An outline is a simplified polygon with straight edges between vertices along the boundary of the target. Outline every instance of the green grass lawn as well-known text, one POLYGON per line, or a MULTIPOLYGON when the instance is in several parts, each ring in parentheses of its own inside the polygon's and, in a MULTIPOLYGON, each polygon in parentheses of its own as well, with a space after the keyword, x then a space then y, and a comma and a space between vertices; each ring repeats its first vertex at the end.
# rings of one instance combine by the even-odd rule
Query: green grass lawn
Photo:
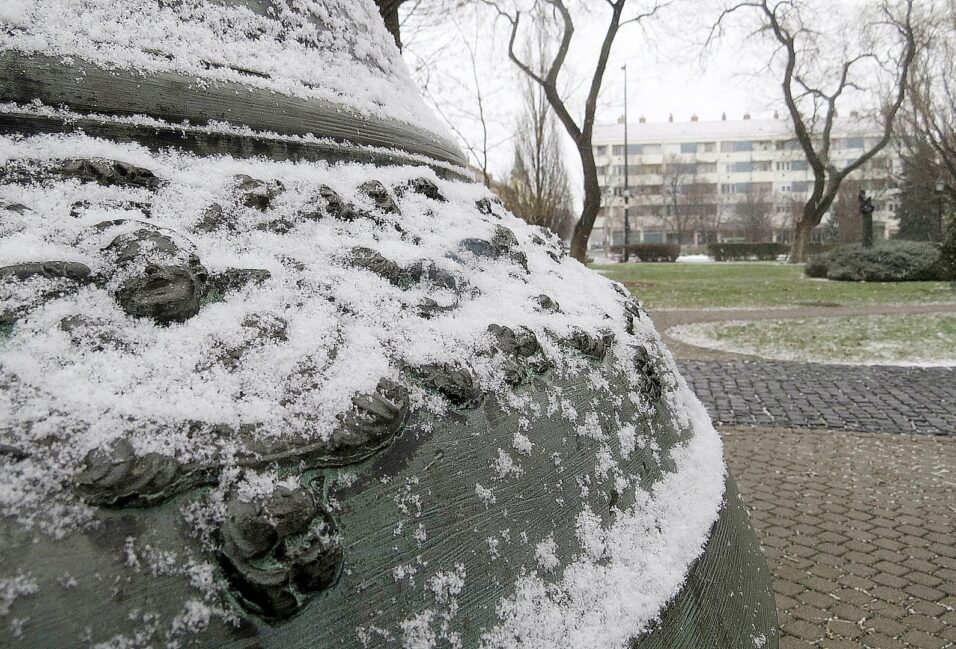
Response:
POLYGON ((713 322, 679 326, 669 330, 670 335, 690 344, 732 352, 750 354, 770 359, 818 362, 914 364, 956 364, 956 314, 906 314, 902 315, 878 315, 804 319, 790 319, 743 322, 713 322))
POLYGON ((801 265, 751 262, 747 263, 667 264, 620 264, 591 266, 610 278, 621 282, 651 310, 666 308, 761 307, 793 307, 806 306, 956 302, 956 292, 945 282, 859 283, 807 279, 803 275, 801 265))

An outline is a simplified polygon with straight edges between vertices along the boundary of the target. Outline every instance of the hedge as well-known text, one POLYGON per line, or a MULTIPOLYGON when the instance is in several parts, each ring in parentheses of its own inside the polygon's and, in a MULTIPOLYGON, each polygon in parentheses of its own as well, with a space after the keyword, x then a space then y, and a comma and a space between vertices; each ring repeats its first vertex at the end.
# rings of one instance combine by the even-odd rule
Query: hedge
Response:
POLYGON ((716 243, 707 245, 709 252, 715 261, 742 261, 749 260, 772 261, 785 254, 789 251, 789 245, 782 243, 768 243, 716 243))
MULTIPOLYGON (((635 244, 628 244, 627 249, 629 256, 643 262, 675 262, 680 254, 680 246, 675 244, 637 243, 635 244)), ((623 254, 624 250, 624 245, 611 246, 611 251, 616 254, 623 254)))
POLYGON ((954 270, 943 261, 938 244, 928 242, 888 241, 867 249, 858 244, 844 247, 812 257, 805 267, 805 274, 810 277, 825 277, 830 280, 841 281, 897 282, 902 281, 944 281, 953 279, 954 270))

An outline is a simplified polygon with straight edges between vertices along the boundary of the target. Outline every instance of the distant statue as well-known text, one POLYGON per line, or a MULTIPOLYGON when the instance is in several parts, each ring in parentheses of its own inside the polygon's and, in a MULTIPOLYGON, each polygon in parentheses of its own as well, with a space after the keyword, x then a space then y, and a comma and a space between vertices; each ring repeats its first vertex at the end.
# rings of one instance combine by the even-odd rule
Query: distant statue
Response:
POLYGON ((858 197, 862 222, 862 242, 864 247, 869 248, 873 246, 873 214, 875 209, 872 198, 867 196, 865 190, 860 190, 858 197))

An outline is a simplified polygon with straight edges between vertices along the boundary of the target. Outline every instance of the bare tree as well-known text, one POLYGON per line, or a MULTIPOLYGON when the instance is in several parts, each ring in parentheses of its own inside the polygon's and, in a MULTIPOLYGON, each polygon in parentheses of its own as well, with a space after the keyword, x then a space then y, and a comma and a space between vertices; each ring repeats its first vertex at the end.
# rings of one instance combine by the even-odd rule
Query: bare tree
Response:
POLYGON ((695 203, 698 196, 697 186, 699 185, 696 170, 696 163, 685 162, 678 156, 672 155, 665 160, 662 171, 662 188, 664 203, 662 219, 668 228, 676 234, 677 244, 683 244, 687 233, 691 230, 693 224, 696 220, 699 207, 695 203))
POLYGON ((374 0, 376 4, 388 30, 395 40, 396 45, 401 49, 402 47, 401 32, 400 34, 401 26, 399 8, 408 0, 374 0))
POLYGON ((499 97, 506 88, 506 82, 489 74, 489 52, 496 48, 495 31, 473 5, 465 5, 459 0, 410 0, 403 10, 402 25, 409 28, 403 54, 426 100, 467 152, 485 185, 492 187, 491 161, 493 153, 513 138, 498 134, 504 115, 499 97))
POLYGON ((944 183, 944 190, 949 194, 950 200, 956 199, 956 80, 956 1, 948 0, 930 20, 937 28, 928 32, 928 43, 918 54, 909 83, 908 104, 904 110, 901 130, 906 136, 901 141, 911 157, 920 159, 932 168, 924 170, 944 183), (925 155, 927 148, 933 152, 932 158, 925 155))
MULTIPOLYGON (((499 192, 506 207, 516 215, 529 223, 549 228, 565 240, 570 235, 574 224, 571 192, 553 114, 541 87, 526 78, 523 89, 523 114, 514 137, 515 143, 514 163, 507 182, 500 186, 499 192)), ((546 47, 543 42, 539 44, 539 53, 546 54, 546 47)))
MULTIPOLYGON (((527 14, 518 8, 505 8, 506 0, 480 0, 491 7, 510 24, 509 57, 522 73, 542 88, 550 106, 573 142, 581 162, 583 174, 583 205, 580 217, 574 227, 570 249, 571 255, 580 261, 585 261, 588 241, 601 205, 601 190, 592 145, 592 138, 598 99, 614 41, 621 27, 648 19, 669 3, 664 0, 655 0, 646 10, 625 14, 625 8, 639 4, 634 0, 604 0, 611 13, 598 53, 597 59, 589 84, 582 118, 575 118, 568 106, 568 96, 563 96, 559 84, 559 78, 565 65, 575 32, 574 18, 565 0, 536 0, 535 5, 549 8, 559 25, 559 37, 557 49, 545 68, 546 72, 540 73, 517 53, 516 49, 522 18, 527 14)), ((531 29, 541 27, 532 23, 531 29)))
POLYGON ((734 13, 751 12, 759 21, 758 32, 769 35, 775 47, 774 58, 783 62, 780 84, 797 142, 807 158, 814 177, 812 189, 795 228, 790 257, 791 262, 805 262, 811 233, 831 207, 845 178, 877 155, 890 142, 895 119, 904 101, 911 70, 919 46, 913 0, 881 0, 876 15, 856 28, 858 37, 855 51, 851 51, 852 30, 849 24, 841 35, 842 51, 832 56, 826 53, 819 26, 820 14, 811 11, 808 0, 749 0, 733 4, 722 11, 710 38, 718 34, 725 19, 734 13), (839 164, 833 155, 833 131, 840 101, 850 94, 865 95, 867 91, 878 96, 878 106, 869 117, 880 127, 881 136, 853 158, 839 164))
POLYGON ((734 224, 744 238, 750 242, 765 242, 770 240, 773 232, 773 226, 771 214, 773 209, 771 192, 758 187, 751 183, 747 189, 741 193, 739 199, 734 206, 734 224))

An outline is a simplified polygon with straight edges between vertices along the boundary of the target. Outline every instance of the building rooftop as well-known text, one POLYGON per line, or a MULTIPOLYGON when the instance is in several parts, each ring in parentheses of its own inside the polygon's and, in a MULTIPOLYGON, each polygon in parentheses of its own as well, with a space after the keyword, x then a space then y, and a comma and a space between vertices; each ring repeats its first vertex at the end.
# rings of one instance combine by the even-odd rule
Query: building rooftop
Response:
MULTIPOLYGON (((696 120, 657 122, 629 122, 628 127, 628 139, 633 142, 684 142, 696 140, 773 139, 792 137, 793 131, 789 118, 782 118, 775 119, 757 119, 715 120, 702 121, 696 120)), ((857 117, 837 119, 835 133, 873 134, 878 132, 873 123, 865 119, 857 117)), ((624 137, 624 123, 595 125, 593 141, 598 144, 623 142, 624 137)))

